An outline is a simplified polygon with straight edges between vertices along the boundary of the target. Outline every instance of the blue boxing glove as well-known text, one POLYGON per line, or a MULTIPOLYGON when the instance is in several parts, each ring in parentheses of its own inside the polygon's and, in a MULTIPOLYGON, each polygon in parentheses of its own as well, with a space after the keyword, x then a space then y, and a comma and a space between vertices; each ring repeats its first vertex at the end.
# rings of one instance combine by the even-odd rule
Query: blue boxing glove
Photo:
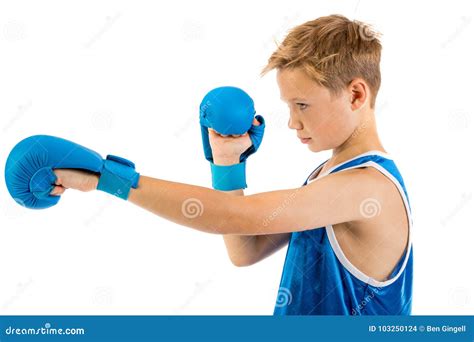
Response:
POLYGON ((201 132, 205 158, 211 163, 212 183, 214 189, 226 191, 247 188, 245 170, 246 160, 250 155, 256 152, 261 144, 263 138, 265 126, 264 118, 260 115, 255 115, 254 102, 248 94, 239 88, 229 86, 216 88, 207 93, 203 99, 200 106, 200 116, 201 132), (215 165, 213 161, 212 150, 210 145, 208 127, 223 135, 241 135, 248 132, 253 145, 240 155, 240 163, 228 166, 215 165), (254 117, 260 122, 259 126, 252 125, 254 117))
POLYGON ((39 209, 49 208, 59 202, 60 196, 53 196, 49 194, 55 186, 56 176, 52 169, 80 169, 100 174, 97 189, 114 195, 123 199, 127 199, 131 188, 138 188, 139 173, 135 172, 135 166, 132 162, 120 157, 108 155, 105 160, 96 152, 70 141, 56 137, 44 135, 36 135, 22 140, 13 148, 8 157, 5 168, 5 180, 10 195, 18 202, 28 208, 39 209))

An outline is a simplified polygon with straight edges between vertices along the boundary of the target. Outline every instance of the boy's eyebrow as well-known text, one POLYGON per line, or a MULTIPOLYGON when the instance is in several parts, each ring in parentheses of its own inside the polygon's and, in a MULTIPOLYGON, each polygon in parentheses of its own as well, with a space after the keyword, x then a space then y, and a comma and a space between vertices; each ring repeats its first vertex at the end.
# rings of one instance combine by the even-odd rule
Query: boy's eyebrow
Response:
MULTIPOLYGON (((306 99, 298 97, 295 97, 290 99, 289 98, 288 102, 295 101, 304 101, 302 102, 306 101, 306 99)), ((283 101, 287 101, 282 97, 279 98, 283 101)))

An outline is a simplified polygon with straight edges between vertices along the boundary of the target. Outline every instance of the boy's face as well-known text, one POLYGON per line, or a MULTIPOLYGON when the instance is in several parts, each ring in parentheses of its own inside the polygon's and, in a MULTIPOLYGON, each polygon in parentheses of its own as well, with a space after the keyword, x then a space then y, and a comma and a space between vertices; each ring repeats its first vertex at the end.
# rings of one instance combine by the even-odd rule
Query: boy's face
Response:
POLYGON ((289 129, 295 129, 298 138, 310 138, 301 142, 309 145, 308 148, 314 152, 325 150, 333 149, 341 145, 347 140, 357 127, 357 115, 351 108, 351 95, 349 91, 345 89, 337 96, 331 96, 328 89, 319 85, 302 71, 300 68, 293 69, 281 69, 277 71, 277 80, 280 91, 281 99, 288 104, 290 111, 290 118, 288 123, 289 129))

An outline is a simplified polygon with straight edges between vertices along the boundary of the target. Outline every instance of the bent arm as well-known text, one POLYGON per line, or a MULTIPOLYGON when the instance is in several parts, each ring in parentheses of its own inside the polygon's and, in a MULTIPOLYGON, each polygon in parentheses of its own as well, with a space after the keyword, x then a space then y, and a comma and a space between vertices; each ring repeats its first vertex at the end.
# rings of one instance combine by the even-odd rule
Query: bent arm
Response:
MULTIPOLYGON (((283 233, 279 234, 251 235, 234 235, 228 234, 223 236, 229 258, 235 266, 248 266, 256 263, 276 252, 288 242, 291 233, 283 233)), ((227 192, 226 193, 236 196, 244 196, 244 191, 241 189, 227 192)))

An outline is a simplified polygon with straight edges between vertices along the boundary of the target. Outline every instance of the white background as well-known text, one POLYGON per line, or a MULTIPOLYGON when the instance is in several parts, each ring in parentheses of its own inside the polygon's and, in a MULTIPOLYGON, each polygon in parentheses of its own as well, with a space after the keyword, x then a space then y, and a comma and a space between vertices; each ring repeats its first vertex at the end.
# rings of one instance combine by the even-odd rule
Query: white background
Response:
MULTIPOLYGON (((287 30, 310 19, 335 13, 367 22, 383 33, 382 85, 377 102, 376 117, 384 146, 395 160, 405 179, 414 214, 414 314, 470 314, 474 312, 472 164, 473 108, 473 2, 353 1, 169 1, 113 1, 1 1, 0 8, 0 160, 3 164, 11 148, 22 138, 36 134, 49 134, 75 141, 103 154, 117 154, 134 161, 142 175, 210 187, 210 167, 203 157, 197 110, 204 93, 217 86, 232 85, 245 89, 255 100, 257 112, 267 119, 267 129, 261 149, 248 161, 248 194, 300 186, 308 175, 329 153, 314 154, 297 140, 294 132, 287 129, 287 107, 280 101, 274 73, 260 79, 259 72, 287 30)), ((221 236, 206 234, 168 222, 133 205, 99 192, 89 193, 67 192, 56 207, 43 211, 25 210, 12 201, 2 181, 0 185, 0 314, 273 314, 286 248, 251 268, 236 268, 229 262, 221 236)))

